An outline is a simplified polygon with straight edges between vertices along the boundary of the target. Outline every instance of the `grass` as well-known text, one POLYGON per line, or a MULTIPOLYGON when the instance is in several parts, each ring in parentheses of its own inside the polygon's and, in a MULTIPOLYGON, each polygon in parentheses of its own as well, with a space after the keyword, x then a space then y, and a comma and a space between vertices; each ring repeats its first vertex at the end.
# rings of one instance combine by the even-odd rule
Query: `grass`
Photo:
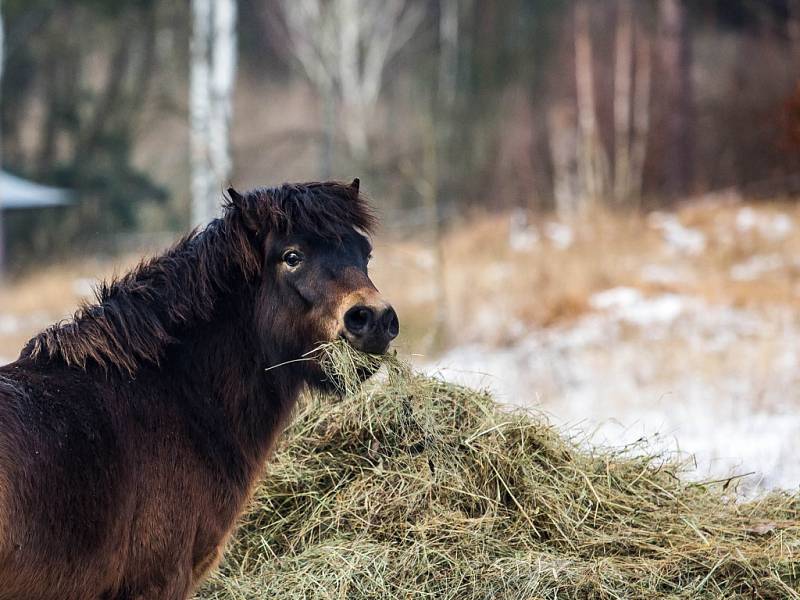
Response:
POLYGON ((511 242, 511 215, 476 215, 448 230, 444 238, 444 296, 435 293, 438 263, 431 245, 425 245, 418 234, 409 242, 378 245, 371 272, 378 288, 391 300, 401 316, 406 348, 429 354, 441 349, 430 343, 428 334, 435 330, 439 304, 444 302, 449 344, 479 341, 503 346, 531 328, 567 324, 591 310, 589 299, 597 292, 620 286, 634 287, 648 294, 675 293, 699 298, 711 303, 760 309, 774 305, 800 307, 800 264, 795 258, 800 252, 800 209, 795 201, 753 205, 693 204, 669 213, 685 226, 703 235, 707 245, 698 255, 674 250, 648 215, 618 213, 600 210, 569 226, 574 238, 568 246, 560 246, 548 237, 549 228, 556 223, 551 216, 531 216, 530 230, 538 239, 529 248, 514 248, 511 242), (736 222, 741 210, 751 210, 761 219, 783 215, 795 224, 784 237, 772 239, 756 230, 740 232, 736 222), (739 281, 731 278, 731 268, 759 254, 778 256, 784 264, 749 281, 739 281), (648 274, 654 267, 674 274, 674 279, 661 282, 648 274))
POLYGON ((202 600, 326 598, 508 598, 800 598, 800 497, 777 492, 746 504, 733 500, 734 481, 700 484, 685 482, 680 476, 685 464, 665 456, 642 456, 642 449, 587 449, 566 438, 539 414, 502 410, 489 395, 418 374, 392 356, 385 371, 363 387, 358 385, 359 369, 376 363, 340 344, 326 346, 323 361, 348 393, 341 398, 308 398, 289 427, 221 568, 199 593, 202 600))

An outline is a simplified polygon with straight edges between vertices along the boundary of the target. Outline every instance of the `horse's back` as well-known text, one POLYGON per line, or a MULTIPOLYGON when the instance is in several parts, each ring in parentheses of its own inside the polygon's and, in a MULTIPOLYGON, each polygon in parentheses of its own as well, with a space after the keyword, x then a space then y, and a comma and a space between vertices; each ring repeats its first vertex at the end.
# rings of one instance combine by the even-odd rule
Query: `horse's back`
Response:
POLYGON ((87 590, 97 590, 113 583, 98 580, 99 574, 114 571, 107 562, 116 556, 109 544, 114 524, 112 503, 119 498, 113 475, 119 472, 119 447, 115 448, 111 415, 104 414, 89 381, 68 369, 43 369, 35 367, 23 360, 0 368, 0 600, 37 600, 85 598, 87 590))

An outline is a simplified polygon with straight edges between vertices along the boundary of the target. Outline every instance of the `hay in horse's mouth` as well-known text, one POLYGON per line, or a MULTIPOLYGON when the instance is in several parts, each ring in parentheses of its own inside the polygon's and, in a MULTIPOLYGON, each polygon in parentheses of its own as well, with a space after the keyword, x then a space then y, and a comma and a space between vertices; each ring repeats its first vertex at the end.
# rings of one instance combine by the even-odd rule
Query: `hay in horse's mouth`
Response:
POLYGON ((335 392, 344 395, 351 395, 356 393, 364 382, 378 372, 382 366, 387 366, 387 373, 400 372, 406 368, 393 351, 381 355, 365 353, 356 349, 344 338, 340 338, 334 341, 321 343, 299 358, 282 362, 266 368, 265 372, 300 362, 317 362, 325 377, 327 382, 335 392))
POLYGON ((385 366, 389 375, 405 368, 398 359, 394 351, 382 355, 370 354, 357 350, 343 338, 334 341, 321 344, 317 349, 320 367, 329 381, 339 393, 348 396, 357 394, 362 384, 385 366))
POLYGON ((628 450, 590 449, 565 437, 540 414, 507 411, 486 394, 413 373, 395 358, 361 356, 347 346, 325 346, 324 353, 345 386, 356 385, 344 403, 308 398, 289 427, 223 565, 198 598, 221 600, 252 598, 443 598, 474 600, 490 598, 800 598, 800 496, 777 492, 746 504, 735 500, 727 483, 690 483, 677 476, 685 466, 672 457, 646 455, 628 450), (376 366, 375 360, 387 365, 387 376, 357 386, 359 368, 376 366))

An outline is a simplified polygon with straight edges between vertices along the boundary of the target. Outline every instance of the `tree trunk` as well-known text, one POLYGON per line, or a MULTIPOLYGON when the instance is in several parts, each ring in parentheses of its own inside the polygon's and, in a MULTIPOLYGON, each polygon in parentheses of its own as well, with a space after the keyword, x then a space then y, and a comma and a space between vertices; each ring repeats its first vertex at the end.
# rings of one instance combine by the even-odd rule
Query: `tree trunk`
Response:
POLYGON ((580 177, 578 163, 578 133, 574 123, 575 119, 574 111, 564 103, 557 103, 550 107, 547 114, 548 136, 551 158, 553 166, 553 191, 555 202, 556 212, 562 220, 572 220, 579 211, 578 205, 581 199, 580 184, 580 177))
POLYGON ((617 204, 630 200, 631 136, 632 63, 632 7, 631 0, 619 0, 618 5, 615 57, 614 116, 615 127, 614 146, 614 194, 617 204))
POLYGON ((140 60, 133 78, 133 88, 128 109, 131 114, 136 116, 137 126, 141 123, 146 112, 143 108, 148 97, 156 66, 156 55, 157 39, 159 31, 159 21, 157 16, 158 6, 154 6, 144 12, 142 26, 143 34, 141 42, 140 60))
POLYGON ((650 126, 651 80, 651 57, 650 42, 648 37, 639 33, 636 37, 636 58, 633 105, 633 132, 631 146, 631 161, 628 191, 631 197, 641 198, 643 191, 644 166, 646 157, 650 126))
POLYGON ((434 271, 436 300, 436 312, 432 345, 437 350, 444 347, 448 333, 448 319, 449 309, 447 301, 446 278, 446 256, 443 244, 445 214, 443 196, 448 188, 449 182, 445 179, 447 170, 441 168, 441 160, 447 156, 452 138, 452 122, 457 90, 459 27, 459 0, 441 0, 439 22, 439 39, 440 49, 435 111, 437 115, 431 125, 434 138, 431 148, 428 152, 430 186, 426 200, 433 222, 434 245, 436 256, 434 271))
POLYGON ((190 102, 191 136, 191 182, 192 196, 191 219, 192 226, 201 226, 220 214, 222 191, 230 176, 232 165, 229 143, 229 128, 232 110, 231 105, 236 63, 236 38, 235 34, 236 12, 235 0, 192 0, 193 25, 191 47, 190 102))
MULTIPOLYGON (((6 272, 5 224, 5 212, 2 191, 0 188, 0 283, 3 280, 6 272)), ((5 50, 5 24, 3 19, 2 4, 2 0, 0 0, 0 91, 2 88, 2 79, 4 70, 5 50)), ((2 160, 2 131, 0 131, 0 168, 2 168, 3 161, 2 160)), ((0 97, 0 108, 2 105, 2 97, 0 97)), ((2 123, 2 118, 0 118, 0 123, 2 123)))
POLYGON ((52 38, 48 40, 43 62, 43 84, 44 88, 43 101, 45 112, 42 125, 39 132, 36 150, 36 163, 39 172, 44 172, 53 164, 55 155, 55 145, 61 104, 59 90, 57 72, 57 62, 55 58, 57 50, 54 46, 61 43, 52 38))
POLYGON ((365 7, 356 0, 335 0, 333 4, 338 41, 338 75, 341 89, 344 126, 344 135, 353 157, 359 162, 366 160, 368 149, 367 126, 372 106, 368 106, 363 94, 364 59, 362 52, 364 33, 359 26, 359 18, 365 7))
POLYGON ((327 180, 332 176, 333 170, 333 162, 336 127, 336 99, 332 88, 321 84, 318 88, 320 93, 322 105, 322 142, 320 146, 320 172, 322 180, 327 180))
POLYGON ((597 124, 592 49, 590 31, 590 8, 588 2, 580 1, 575 5, 575 69, 579 132, 580 130, 579 166, 582 183, 582 197, 579 211, 583 212, 589 205, 598 203, 607 192, 607 175, 608 161, 601 145, 597 124))
POLYGON ((211 78, 210 82, 211 110, 210 134, 212 170, 215 178, 213 194, 210 205, 212 213, 216 216, 219 212, 220 199, 223 189, 229 187, 232 170, 232 159, 229 134, 232 117, 232 105, 236 71, 237 53, 236 20, 237 11, 236 0, 215 0, 214 7, 211 58, 211 78))
POLYGON ((82 129, 76 145, 75 160, 85 160, 98 141, 121 98, 123 91, 123 85, 131 54, 131 36, 126 35, 119 38, 110 60, 105 85, 93 112, 91 120, 82 129))
POLYGON ((789 12, 787 23, 788 35, 790 41, 792 57, 791 65, 794 71, 791 75, 797 79, 800 75, 797 71, 800 65, 800 0, 789 0, 788 8, 789 12))
MULTIPOLYGON (((282 0, 282 6, 295 56, 323 99, 323 121, 325 129, 323 144, 328 145, 333 136, 327 112, 333 106, 341 110, 344 124, 343 133, 352 156, 358 162, 365 160, 369 153, 369 125, 375 111, 382 85, 385 66, 410 39, 425 16, 423 4, 401 0, 282 0), (324 98, 331 91, 338 95, 335 106, 324 98)), ((323 149, 323 171, 328 169, 327 152, 323 149)))
POLYGON ((671 198, 676 198, 686 194, 690 191, 692 181, 693 143, 691 132, 691 114, 693 102, 693 94, 691 78, 691 40, 687 21, 686 8, 682 0, 662 0, 658 3, 659 11, 660 38, 661 82, 663 88, 660 95, 664 120, 662 152, 663 156, 664 192, 671 198))
POLYGON ((49 172, 56 161, 74 159, 79 140, 79 128, 74 125, 79 122, 80 105, 83 100, 81 91, 82 59, 80 45, 73 33, 82 26, 79 17, 79 12, 71 3, 66 3, 58 8, 47 37, 43 74, 44 85, 45 113, 38 149, 38 168, 40 172, 49 172))

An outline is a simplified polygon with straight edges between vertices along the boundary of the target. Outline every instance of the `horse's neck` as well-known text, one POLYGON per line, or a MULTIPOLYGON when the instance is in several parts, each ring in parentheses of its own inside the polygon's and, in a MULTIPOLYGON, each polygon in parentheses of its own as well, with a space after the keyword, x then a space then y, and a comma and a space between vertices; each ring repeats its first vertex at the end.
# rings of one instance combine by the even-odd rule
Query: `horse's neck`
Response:
POLYGON ((193 327, 182 333, 177 344, 170 352, 164 375, 179 377, 178 385, 185 397, 186 405, 194 411, 212 410, 222 418, 215 426, 223 429, 219 433, 230 438, 253 463, 260 465, 288 415, 299 392, 300 382, 291 376, 290 368, 279 373, 266 372, 261 349, 262 345, 253 326, 253 308, 248 299, 233 294, 222 299, 213 319, 193 327))

